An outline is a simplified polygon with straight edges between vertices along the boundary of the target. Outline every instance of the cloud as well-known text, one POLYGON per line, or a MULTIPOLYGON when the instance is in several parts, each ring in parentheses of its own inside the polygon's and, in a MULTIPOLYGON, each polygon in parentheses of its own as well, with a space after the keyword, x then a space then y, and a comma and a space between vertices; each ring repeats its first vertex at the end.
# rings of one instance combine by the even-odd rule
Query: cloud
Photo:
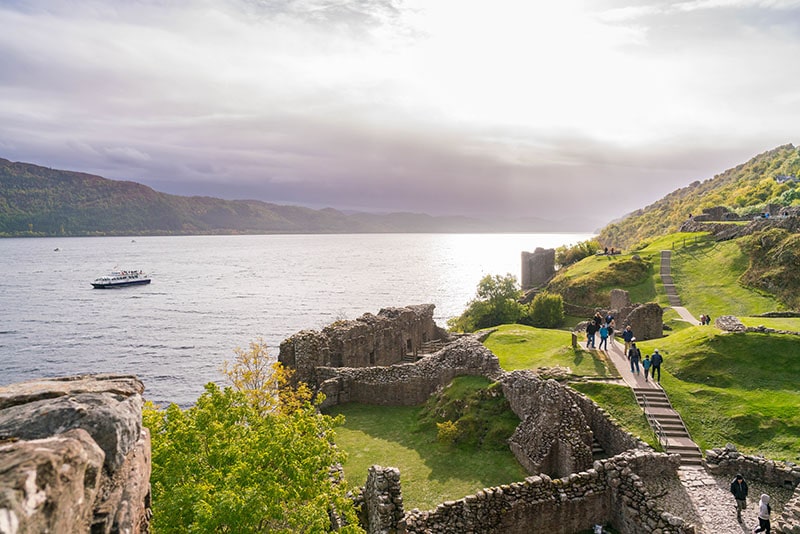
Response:
POLYGON ((2 4, 0 12, 0 157, 139 181, 170 193, 210 195, 352 209, 406 211, 498 217, 515 216, 616 218, 694 180, 706 178, 767 149, 793 140, 800 115, 800 75, 790 61, 799 54, 798 2, 703 0, 667 3, 607 2, 587 5, 576 0, 547 4, 502 0, 489 5, 451 1, 204 0, 190 4, 148 1, 64 3, 37 0, 2 4))

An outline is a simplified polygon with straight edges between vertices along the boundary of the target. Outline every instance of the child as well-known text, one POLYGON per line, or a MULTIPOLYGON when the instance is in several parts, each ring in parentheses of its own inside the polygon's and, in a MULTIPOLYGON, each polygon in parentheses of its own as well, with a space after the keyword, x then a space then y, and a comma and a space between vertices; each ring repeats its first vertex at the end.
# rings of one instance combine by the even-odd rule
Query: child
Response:
POLYGON ((650 356, 646 354, 642 362, 642 366, 644 370, 645 381, 647 382, 648 380, 648 375, 651 364, 650 356))
POLYGON ((758 514, 759 525, 753 532, 757 533, 760 532, 765 532, 770 534, 771 530, 770 519, 771 508, 769 504, 770 498, 767 494, 762 494, 761 496, 758 514))

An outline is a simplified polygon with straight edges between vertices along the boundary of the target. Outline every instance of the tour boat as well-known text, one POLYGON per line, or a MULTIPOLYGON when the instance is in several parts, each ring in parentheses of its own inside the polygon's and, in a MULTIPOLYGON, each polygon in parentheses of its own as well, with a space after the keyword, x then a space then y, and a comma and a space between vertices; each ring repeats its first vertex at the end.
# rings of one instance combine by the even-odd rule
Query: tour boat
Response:
POLYGON ((152 281, 142 271, 130 270, 117 270, 105 275, 97 278, 91 283, 94 288, 102 289, 123 287, 127 286, 148 284, 152 281))

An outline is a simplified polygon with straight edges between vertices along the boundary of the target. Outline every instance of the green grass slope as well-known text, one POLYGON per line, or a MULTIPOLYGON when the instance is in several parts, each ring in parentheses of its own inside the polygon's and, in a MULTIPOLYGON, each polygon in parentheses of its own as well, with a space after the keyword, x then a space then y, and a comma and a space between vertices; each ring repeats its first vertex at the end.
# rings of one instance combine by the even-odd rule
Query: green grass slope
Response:
POLYGON ((665 355, 662 384, 675 408, 681 413, 694 440, 704 449, 733 443, 743 452, 762 454, 771 458, 798 461, 800 448, 800 391, 796 388, 800 375, 800 341, 794 335, 744 334, 727 334, 709 326, 693 326, 662 339, 642 342, 638 345, 645 354, 657 348, 665 355))
POLYGON ((571 334, 565 331, 543 329, 516 324, 500 326, 484 341, 484 345, 497 355, 502 368, 507 371, 522 369, 535 369, 545 367, 561 367, 568 368, 573 376, 582 377, 614 378, 619 376, 616 369, 601 352, 575 349, 571 346, 571 334))

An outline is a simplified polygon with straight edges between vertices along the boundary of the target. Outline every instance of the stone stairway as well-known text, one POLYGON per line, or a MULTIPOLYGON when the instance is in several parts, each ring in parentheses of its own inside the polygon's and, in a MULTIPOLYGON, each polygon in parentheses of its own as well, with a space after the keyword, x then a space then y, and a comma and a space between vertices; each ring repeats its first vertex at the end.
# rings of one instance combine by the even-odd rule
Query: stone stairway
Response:
POLYGON ((608 456, 602 446, 596 438, 597 437, 593 437, 592 450, 592 454, 593 460, 606 459, 608 456))
POLYGON ((681 464, 685 466, 702 466, 702 454, 699 448, 692 440, 678 412, 672 407, 666 394, 661 388, 633 388, 637 401, 644 411, 649 423, 654 430, 666 452, 681 454, 681 464))
POLYGON ((661 250, 661 260, 660 273, 662 282, 669 302, 671 306, 681 306, 680 298, 675 288, 671 273, 671 250, 661 250))

